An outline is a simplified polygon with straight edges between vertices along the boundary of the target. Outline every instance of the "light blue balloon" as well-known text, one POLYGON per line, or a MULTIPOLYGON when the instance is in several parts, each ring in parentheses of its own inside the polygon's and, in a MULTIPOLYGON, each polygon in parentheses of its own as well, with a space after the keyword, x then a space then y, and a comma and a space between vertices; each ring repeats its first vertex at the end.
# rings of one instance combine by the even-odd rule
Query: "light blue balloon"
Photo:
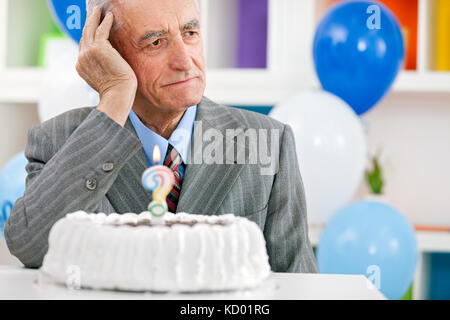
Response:
POLYGON ((0 171, 0 233, 4 239, 4 227, 15 201, 19 198, 23 196, 25 189, 25 183, 27 174, 25 167, 28 162, 24 155, 24 153, 22 152, 13 157, 0 171))
POLYGON ((360 201, 338 212, 327 225, 321 237, 317 250, 318 268, 321 273, 344 274, 363 274, 373 283, 379 286, 379 290, 389 299, 401 299, 407 291, 413 279, 418 257, 418 252, 414 229, 407 219, 398 211, 384 203, 373 201, 360 201))

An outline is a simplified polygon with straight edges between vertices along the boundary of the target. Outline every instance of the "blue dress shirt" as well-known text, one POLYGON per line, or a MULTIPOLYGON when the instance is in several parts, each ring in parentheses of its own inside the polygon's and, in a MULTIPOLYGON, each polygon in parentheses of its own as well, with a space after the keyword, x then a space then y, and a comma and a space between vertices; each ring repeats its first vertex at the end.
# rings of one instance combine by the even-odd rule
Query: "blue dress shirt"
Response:
MULTIPOLYGON (((178 151, 184 164, 187 163, 195 120, 197 112, 197 106, 193 106, 187 109, 175 131, 172 134, 168 140, 160 136, 144 125, 134 111, 132 109, 129 118, 139 138, 143 145, 144 152, 149 166, 153 166, 162 163, 167 152, 169 142, 177 151, 178 151), (159 146, 161 153, 161 163, 153 163, 153 150, 156 145, 159 146)), ((185 166, 183 165, 179 167, 180 179, 183 180, 184 176, 185 166)))

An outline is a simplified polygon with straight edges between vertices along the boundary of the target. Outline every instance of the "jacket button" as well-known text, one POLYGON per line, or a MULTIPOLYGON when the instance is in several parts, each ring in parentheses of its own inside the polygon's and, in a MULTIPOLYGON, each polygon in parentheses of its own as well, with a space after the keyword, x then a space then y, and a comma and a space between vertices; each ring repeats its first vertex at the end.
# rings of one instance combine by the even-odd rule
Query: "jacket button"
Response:
POLYGON ((90 179, 86 181, 86 188, 91 191, 96 189, 97 185, 97 180, 93 178, 90 178, 90 179))
POLYGON ((114 168, 114 164, 111 162, 107 162, 103 164, 102 169, 105 172, 111 172, 114 168))

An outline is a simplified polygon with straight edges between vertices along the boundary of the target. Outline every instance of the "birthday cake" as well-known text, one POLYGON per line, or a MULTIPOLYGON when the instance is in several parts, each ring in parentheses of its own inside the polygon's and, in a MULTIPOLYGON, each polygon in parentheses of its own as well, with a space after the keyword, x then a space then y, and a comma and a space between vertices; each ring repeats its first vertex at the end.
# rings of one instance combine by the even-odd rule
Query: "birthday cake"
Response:
POLYGON ((75 268, 79 271, 79 281, 82 288, 136 291, 179 292, 222 291, 253 288, 265 280, 270 274, 270 267, 263 235, 257 224, 247 219, 230 214, 219 216, 194 215, 183 213, 174 214, 168 213, 158 221, 148 212, 137 214, 89 214, 81 211, 69 214, 54 225, 49 236, 49 247, 40 271, 57 283, 66 284, 69 272, 75 268))

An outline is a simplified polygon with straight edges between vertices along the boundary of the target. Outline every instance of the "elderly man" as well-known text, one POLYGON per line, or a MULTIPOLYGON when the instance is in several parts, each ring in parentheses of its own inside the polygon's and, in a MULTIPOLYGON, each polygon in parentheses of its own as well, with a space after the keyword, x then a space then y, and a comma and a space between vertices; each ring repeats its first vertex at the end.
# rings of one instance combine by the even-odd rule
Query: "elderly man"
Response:
POLYGON ((141 175, 153 161, 153 148, 159 145, 165 164, 174 171, 176 182, 167 199, 169 211, 213 215, 231 213, 245 217, 257 223, 264 233, 271 267, 274 272, 316 272, 315 258, 309 241, 304 191, 297 161, 293 133, 289 127, 265 116, 216 104, 202 95, 205 89, 205 70, 199 8, 195 0, 88 0, 88 17, 81 42, 77 72, 101 95, 98 107, 73 110, 29 130, 26 152, 28 177, 25 195, 17 201, 5 228, 5 234, 9 250, 28 267, 39 268, 48 249, 48 237, 51 227, 68 213, 80 210, 89 212, 120 213, 145 211, 153 195, 141 185, 141 175), (262 162, 229 160, 229 156, 235 151, 245 158, 256 148, 260 152, 271 149, 276 162, 273 172, 264 170, 262 162), (277 133, 272 135, 270 141, 262 138, 252 145, 241 145, 253 136, 250 131, 259 132, 266 130, 277 133), (224 149, 210 143, 213 136, 226 142, 224 149), (227 158, 217 157, 221 150, 227 158), (204 154, 214 154, 213 161, 204 154))

